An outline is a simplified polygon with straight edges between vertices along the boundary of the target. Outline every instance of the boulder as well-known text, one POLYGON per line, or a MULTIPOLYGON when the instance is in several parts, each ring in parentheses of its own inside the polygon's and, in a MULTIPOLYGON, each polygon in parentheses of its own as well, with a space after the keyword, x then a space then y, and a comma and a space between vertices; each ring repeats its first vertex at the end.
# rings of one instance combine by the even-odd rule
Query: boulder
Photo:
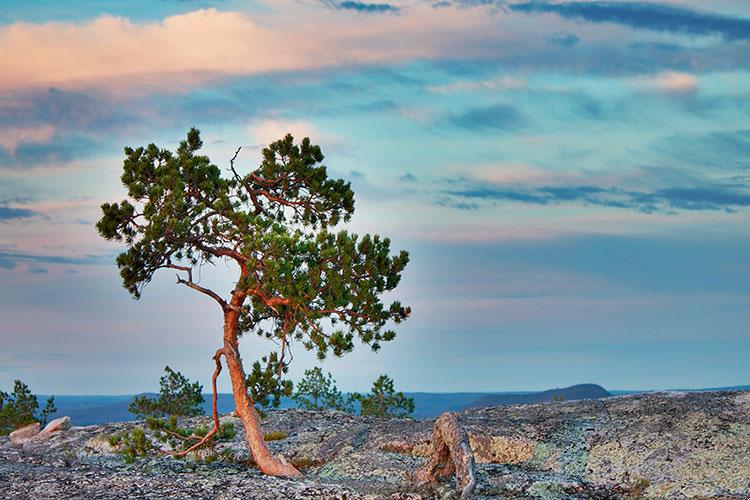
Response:
POLYGON ((22 445, 28 441, 40 432, 40 423, 36 422, 11 432, 9 436, 13 445, 22 445))
POLYGON ((49 422, 41 432, 41 433, 46 434, 57 432, 68 429, 71 425, 70 417, 65 416, 53 420, 49 422))

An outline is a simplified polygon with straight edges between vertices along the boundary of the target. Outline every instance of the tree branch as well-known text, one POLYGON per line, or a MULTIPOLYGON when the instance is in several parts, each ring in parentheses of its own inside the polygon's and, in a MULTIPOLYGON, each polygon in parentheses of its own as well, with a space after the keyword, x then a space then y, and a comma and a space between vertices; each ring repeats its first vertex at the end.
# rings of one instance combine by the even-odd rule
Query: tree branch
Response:
POLYGON ((212 377, 212 389, 213 393, 212 404, 212 414, 214 423, 214 427, 197 443, 182 451, 178 452, 169 452, 169 454, 176 456, 184 456, 207 442, 219 431, 220 425, 217 407, 217 402, 218 398, 217 391, 217 380, 222 368, 220 360, 221 354, 226 356, 226 352, 224 348, 217 350, 213 358, 216 364, 216 367, 212 377))
POLYGON ((233 309, 233 306, 230 305, 215 292, 209 289, 194 283, 192 275, 192 268, 169 263, 166 267, 179 270, 187 273, 188 279, 186 280, 177 275, 177 283, 186 285, 190 288, 209 296, 219 303, 223 310, 233 309))

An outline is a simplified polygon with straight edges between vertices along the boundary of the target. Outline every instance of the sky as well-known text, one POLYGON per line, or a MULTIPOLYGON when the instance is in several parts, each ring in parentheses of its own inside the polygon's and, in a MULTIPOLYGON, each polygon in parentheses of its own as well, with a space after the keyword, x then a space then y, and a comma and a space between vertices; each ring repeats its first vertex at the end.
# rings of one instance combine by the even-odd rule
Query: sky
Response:
MULTIPOLYGON (((4 0, 0 17, 0 389, 8 390, 17 377, 42 394, 128 394, 155 389, 165 364, 208 386, 221 336, 221 311, 211 300, 175 283, 172 273, 159 274, 136 302, 121 285, 114 259, 122 248, 99 237, 94 228, 102 202, 121 200, 122 147, 152 143, 173 149, 192 125, 202 130, 206 154, 224 170, 238 146, 240 171, 256 168, 262 146, 290 132, 321 145, 330 174, 352 181, 357 210, 348 229, 390 236, 395 250, 408 249, 412 259, 394 296, 412 307, 413 315, 377 354, 360 344, 352 354, 322 362, 344 391, 366 390, 380 373, 390 373, 400 391, 530 391, 593 381, 611 389, 695 388, 750 384, 750 3, 743 0, 673 1, 415 0, 391 3, 345 0, 4 0)), ((227 294, 237 271, 227 263, 202 270, 201 281, 227 294)), ((246 365, 275 347, 260 338, 242 338, 241 349, 246 365)), ((319 362, 297 345, 290 375, 294 380, 319 362)))

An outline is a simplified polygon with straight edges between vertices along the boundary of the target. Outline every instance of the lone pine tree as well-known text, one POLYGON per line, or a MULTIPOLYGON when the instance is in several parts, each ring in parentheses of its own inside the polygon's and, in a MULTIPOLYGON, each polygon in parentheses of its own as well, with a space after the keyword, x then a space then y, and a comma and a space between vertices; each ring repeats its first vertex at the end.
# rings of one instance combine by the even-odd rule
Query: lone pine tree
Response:
POLYGON ((350 218, 354 210, 354 195, 348 182, 329 178, 320 148, 306 138, 296 145, 291 134, 263 149, 260 167, 241 175, 234 166, 237 155, 230 161, 230 176, 225 177, 207 156, 197 154, 202 145, 199 132, 192 128, 174 153, 151 144, 145 147, 126 148, 122 178, 130 199, 102 205, 103 215, 96 227, 105 239, 125 242, 127 248, 116 260, 125 288, 137 299, 158 270, 169 269, 178 272, 177 282, 216 301, 223 313, 223 342, 213 357, 216 367, 212 377, 214 426, 204 439, 209 439, 220 429, 216 406, 216 381, 225 360, 231 380, 236 410, 244 425, 249 449, 261 472, 281 476, 301 476, 295 467, 273 456, 264 442, 254 402, 249 394, 238 341, 242 333, 253 332, 279 343, 279 378, 288 360, 290 344, 296 342, 323 358, 330 352, 339 357, 353 349, 355 336, 375 350, 396 335, 387 325, 405 320, 411 311, 397 301, 385 306, 381 295, 396 288, 409 258, 405 250, 392 257, 388 238, 366 235, 362 237, 343 231, 333 232, 329 229, 350 218), (237 265, 237 279, 227 298, 193 280, 197 270, 221 258, 237 265))
POLYGON ((194 416, 203 414, 202 405, 204 401, 202 394, 202 385, 198 382, 190 382, 182 373, 173 371, 169 366, 165 366, 165 373, 160 379, 160 392, 158 398, 154 398, 147 396, 136 396, 129 406, 129 411, 137 416, 143 417, 194 416))
POLYGON ((394 380, 384 374, 374 381, 370 394, 365 395, 357 394, 352 395, 352 399, 360 402, 360 414, 364 416, 375 416, 383 418, 390 417, 407 417, 413 413, 414 409, 414 402, 413 398, 406 397, 402 392, 396 392, 394 388, 394 380))
POLYGON ((296 385, 296 390, 292 397, 298 404, 301 408, 313 410, 320 409, 332 409, 342 411, 351 411, 352 407, 349 401, 346 400, 343 395, 338 389, 331 373, 324 374, 320 367, 314 367, 313 369, 305 370, 303 379, 296 385))

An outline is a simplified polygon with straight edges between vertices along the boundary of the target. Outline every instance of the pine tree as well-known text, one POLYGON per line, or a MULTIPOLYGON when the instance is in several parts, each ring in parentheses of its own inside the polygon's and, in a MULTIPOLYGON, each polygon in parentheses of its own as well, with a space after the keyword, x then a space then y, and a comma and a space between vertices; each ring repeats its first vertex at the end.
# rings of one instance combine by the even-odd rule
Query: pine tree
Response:
POLYGON ((332 409, 342 411, 352 411, 351 404, 346 400, 338 389, 331 373, 324 374, 320 366, 304 371, 304 377, 297 385, 297 389, 292 397, 302 409, 332 409))
MULTIPOLYGON (((240 334, 251 332, 276 341, 280 346, 279 364, 287 365, 290 345, 296 343, 324 358, 329 354, 340 356, 354 349, 355 336, 375 350, 396 336, 388 324, 404 321, 411 310, 397 302, 385 306, 380 297, 396 288, 409 258, 405 250, 391 257, 390 241, 377 235, 360 237, 342 230, 334 233, 330 228, 349 220, 354 210, 354 195, 348 182, 329 178, 320 148, 305 138, 297 145, 290 134, 263 149, 261 165, 243 175, 234 166, 238 151, 230 162, 230 177, 223 177, 219 168, 198 152, 202 146, 199 132, 192 128, 174 153, 151 144, 146 147, 126 148, 122 179, 130 199, 102 205, 103 215, 96 227, 105 239, 125 242, 127 249, 116 258, 124 286, 137 300, 156 272, 165 268, 178 272, 177 283, 212 298, 223 311, 223 343, 213 356, 216 367, 212 380, 214 392, 224 357, 232 382, 235 408, 244 425, 249 449, 262 472, 273 475, 300 476, 296 468, 273 457, 264 441, 253 399, 249 395, 238 344, 240 334), (237 278, 230 296, 225 297, 193 280, 199 268, 220 259, 237 265, 237 278)), ((218 417, 207 439, 218 431, 218 417)))
POLYGON ((251 372, 246 378, 246 383, 250 396, 259 412, 263 415, 262 408, 277 408, 280 404, 282 396, 290 397, 293 389, 293 384, 290 380, 281 380, 281 374, 286 373, 288 368, 278 360, 278 353, 272 352, 267 356, 262 357, 261 361, 254 361, 251 372))
POLYGON ((191 383, 182 373, 173 371, 170 367, 166 365, 165 374, 160 379, 160 393, 158 398, 152 398, 148 396, 136 396, 129 406, 129 411, 137 416, 143 417, 194 416, 203 414, 202 405, 204 401, 202 394, 202 385, 197 382, 191 383))
POLYGON ((32 393, 27 384, 19 380, 15 380, 12 393, 6 393, 0 390, 0 435, 6 435, 15 430, 38 421, 45 426, 49 416, 58 410, 54 405, 54 397, 47 398, 46 404, 39 417, 34 417, 39 405, 37 396, 32 393))
POLYGON ((55 413, 57 409, 54 403, 54 396, 50 396, 46 401, 45 405, 40 414, 40 421, 42 426, 45 426, 48 422, 49 417, 55 413))
POLYGON ((396 393, 394 387, 394 383, 392 379, 386 375, 381 375, 373 384, 370 394, 365 395, 355 394, 351 398, 360 402, 360 413, 364 416, 374 416, 383 418, 390 417, 407 417, 413 413, 414 409, 414 403, 413 398, 408 398, 401 392, 396 393))

